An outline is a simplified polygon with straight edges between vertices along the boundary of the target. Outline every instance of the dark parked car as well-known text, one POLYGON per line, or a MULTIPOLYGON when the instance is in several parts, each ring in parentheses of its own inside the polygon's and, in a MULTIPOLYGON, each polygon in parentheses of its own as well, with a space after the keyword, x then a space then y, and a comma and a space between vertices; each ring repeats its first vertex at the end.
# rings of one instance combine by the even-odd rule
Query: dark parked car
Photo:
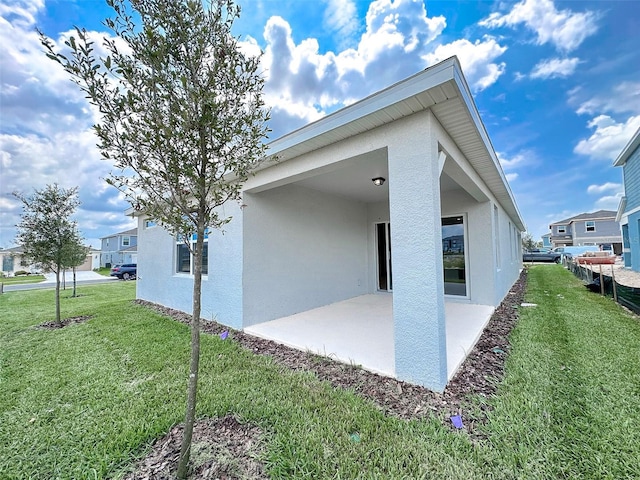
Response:
POLYGON ((532 250, 523 252, 523 262, 549 262, 560 263, 561 259, 561 253, 540 249, 534 249, 532 250))
POLYGON ((137 272, 137 264, 124 264, 122 265, 117 265, 112 268, 110 272, 110 276, 115 276, 121 279, 128 280, 136 278, 137 272))

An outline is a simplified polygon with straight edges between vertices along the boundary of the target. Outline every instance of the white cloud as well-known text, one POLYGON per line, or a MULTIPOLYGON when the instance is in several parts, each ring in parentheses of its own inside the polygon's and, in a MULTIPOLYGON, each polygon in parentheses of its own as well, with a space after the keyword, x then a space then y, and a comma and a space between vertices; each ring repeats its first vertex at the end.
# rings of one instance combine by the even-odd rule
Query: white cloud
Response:
MULTIPOLYGON (((407 0, 376 0, 369 5, 365 27, 356 47, 334 52, 321 53, 317 39, 308 38, 296 43, 293 39, 291 27, 285 19, 275 16, 269 19, 264 30, 266 45, 262 64, 267 77, 265 91, 267 103, 273 107, 271 127, 275 136, 319 118, 326 113, 353 102, 418 72, 431 65, 454 55, 458 56, 469 84, 474 91, 480 91, 493 84, 504 71, 506 64, 496 61, 507 49, 490 36, 477 41, 458 40, 446 45, 437 45, 437 39, 446 25, 445 17, 428 17, 423 1, 407 0)), ((348 3, 345 17, 354 19, 348 3)), ((346 20, 336 20, 336 26, 346 20)), ((335 5, 330 3, 327 12, 335 5)))
POLYGON ((350 45, 359 28, 356 5, 352 0, 326 0, 327 6, 323 19, 323 25, 328 29, 338 34, 338 41, 339 45, 344 46, 350 45))
POLYGON ((589 138, 581 140, 574 149, 575 153, 586 155, 594 159, 612 161, 616 158, 640 126, 640 115, 629 117, 626 122, 618 123, 613 119, 606 115, 599 115, 588 123, 588 128, 596 129, 589 138))
POLYGON ((557 50, 565 52, 573 51, 582 44, 585 39, 596 32, 598 28, 597 22, 599 14, 592 11, 588 11, 576 13, 568 9, 557 10, 552 0, 525 0, 514 5, 510 12, 504 14, 497 12, 492 13, 489 17, 479 22, 480 25, 491 28, 504 27, 504 26, 513 28, 522 23, 530 30, 536 33, 536 44, 541 45, 552 43, 557 50))
POLYGON ((518 154, 509 159, 505 157, 503 153, 497 152, 496 153, 501 165, 505 169, 510 169, 520 165, 520 166, 525 162, 526 158, 524 154, 518 154))
POLYGON ((516 173, 510 173, 505 175, 507 181, 510 183, 514 181, 518 178, 519 175, 516 173))
POLYGON ((581 89, 577 88, 570 92, 569 102, 573 104, 581 103, 575 113, 582 114, 587 114, 604 113, 602 112, 617 113, 630 112, 636 114, 640 114, 640 82, 625 81, 613 87, 613 91, 596 95, 585 101, 580 102, 579 97, 582 93, 581 89))
POLYGON ((533 69, 530 75, 531 78, 538 79, 560 78, 572 75, 580 62, 579 58, 556 58, 540 61, 533 69))
MULTIPOLYGON (((423 57, 434 48, 432 44, 447 24, 444 17, 428 18, 423 2, 411 0, 376 0, 370 4, 366 17, 365 30, 360 37, 356 48, 350 48, 337 52, 320 53, 318 41, 314 38, 307 38, 296 44, 293 39, 290 24, 281 17, 274 16, 268 20, 264 30, 266 45, 262 63, 266 76, 265 95, 267 103, 273 107, 271 127, 275 136, 320 117, 327 112, 352 102, 418 72, 428 66, 423 57)), ((354 31, 348 19, 356 15, 348 8, 344 18, 336 21, 335 25, 349 25, 350 31, 354 31)), ((328 11, 334 8, 335 3, 330 3, 328 11)))
POLYGON ((596 195, 601 196, 594 202, 594 210, 598 210, 602 209, 607 210, 617 210, 619 204, 624 192, 623 185, 620 183, 607 182, 600 185, 590 185, 587 189, 587 193, 591 195, 596 195))
POLYGON ((607 182, 601 185, 594 185, 596 184, 590 185, 587 189, 587 193, 592 194, 596 194, 598 195, 607 192, 621 193, 623 189, 623 185, 619 183, 607 182))
MULTIPOLYGON (((0 133, 0 163, 2 167, 2 181, 0 185, 0 224, 0 246, 11 246, 15 233, 13 226, 20 220, 21 204, 10 195, 14 190, 29 195, 36 189, 41 189, 47 184, 56 183, 66 188, 80 185, 79 196, 81 203, 77 216, 80 228, 87 237, 95 237, 95 228, 103 229, 131 222, 123 213, 126 207, 125 203, 117 199, 118 192, 105 184, 102 178, 108 174, 112 165, 101 160, 90 125, 94 122, 94 111, 76 85, 72 83, 61 67, 46 57, 34 28, 36 16, 44 6, 41 1, 4 3, 0 6, 0 60, 3 72, 1 80, 0 97, 3 112, 0 133)), ((54 40, 58 46, 62 46, 70 31, 54 40)), ((102 54, 101 37, 94 45, 96 54, 102 54)))
POLYGON ((598 199, 594 204, 594 210, 611 210, 615 211, 619 208, 620 201, 623 195, 624 194, 620 193, 615 195, 604 196, 598 199))
POLYGON ((12 17, 12 23, 16 26, 27 29, 35 24, 35 17, 39 11, 44 8, 44 0, 10 0, 0 3, 0 16, 3 20, 6 17, 12 17))
POLYGON ((479 91, 483 90, 496 82, 500 75, 504 74, 505 66, 505 62, 495 63, 493 62, 506 51, 507 47, 500 46, 494 38, 486 36, 482 41, 477 40, 473 43, 465 39, 460 39, 448 44, 438 46, 434 52, 424 56, 428 64, 433 64, 457 54, 465 75, 474 91, 479 91))

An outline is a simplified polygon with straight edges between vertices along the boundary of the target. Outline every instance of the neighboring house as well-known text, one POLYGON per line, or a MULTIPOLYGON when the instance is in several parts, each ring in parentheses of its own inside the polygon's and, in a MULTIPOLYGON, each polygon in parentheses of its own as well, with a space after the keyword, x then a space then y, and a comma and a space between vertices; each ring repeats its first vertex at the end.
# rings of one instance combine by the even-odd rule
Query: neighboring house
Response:
POLYGON ((101 238, 101 250, 100 267, 111 267, 118 264, 131 263, 137 263, 137 249, 138 241, 137 228, 132 229, 101 238))
POLYGON ((616 218, 620 225, 624 250, 624 260, 625 266, 640 272, 640 129, 638 129, 614 162, 614 166, 622 166, 623 170, 624 194, 620 202, 616 218))
POLYGON ((550 238, 553 247, 570 246, 599 246, 606 250, 612 250, 618 255, 622 253, 622 239, 619 226, 616 220, 616 211, 600 210, 595 212, 581 214, 558 222, 552 223, 549 227, 551 231, 550 238))
POLYGON ((101 251, 93 248, 91 248, 84 263, 80 266, 76 268, 76 270, 83 271, 87 271, 96 269, 100 268, 101 251))
MULTIPOLYGON (((21 247, 12 247, 14 248, 0 249, 0 263, 3 274, 9 276, 14 275, 16 271, 26 271, 32 273, 38 273, 42 270, 36 265, 22 265, 22 253, 23 251, 21 247)), ((95 269, 100 266, 100 250, 90 249, 84 263, 76 268, 77 271, 87 271, 95 269)))
MULTIPOLYGON (((244 186, 242 203, 230 202, 220 209, 220 216, 234 216, 223 232, 213 230, 206 239, 207 253, 202 290, 202 315, 225 325, 292 344, 283 335, 316 336, 316 345, 337 336, 345 346, 362 346, 372 357, 378 356, 387 367, 377 367, 377 358, 347 358, 367 368, 442 392, 459 363, 449 360, 449 340, 466 335, 473 344, 492 313, 518 278, 522 266, 521 233, 526 229, 458 62, 455 56, 268 144, 270 156, 244 186), (342 305, 350 307, 348 320, 318 329, 317 336, 308 329, 332 318, 313 316, 312 312, 342 305), (378 330, 377 317, 388 323, 378 330), (357 330, 357 334, 345 334, 349 327, 357 330), (275 326, 288 324, 278 333, 275 326), (272 325, 271 336, 264 333, 272 325)), ((137 297, 188 312, 192 309, 193 259, 185 245, 140 213, 130 212, 139 216, 139 245, 137 297)), ((333 356, 328 346, 323 353, 333 356)))
POLYGON ((40 271, 35 265, 22 265, 23 260, 22 255, 23 251, 21 247, 13 247, 6 249, 0 249, 1 268, 4 275, 9 276, 13 276, 16 271, 26 271, 32 273, 36 273, 40 271))
POLYGON ((543 247, 552 248, 551 238, 551 234, 549 232, 548 234, 542 235, 542 245, 543 247))

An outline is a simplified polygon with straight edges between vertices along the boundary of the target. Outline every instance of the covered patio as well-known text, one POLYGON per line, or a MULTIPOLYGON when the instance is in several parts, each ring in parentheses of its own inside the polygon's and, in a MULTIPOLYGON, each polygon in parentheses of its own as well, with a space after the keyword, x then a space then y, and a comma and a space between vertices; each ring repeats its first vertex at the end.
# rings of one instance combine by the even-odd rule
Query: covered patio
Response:
MULTIPOLYGON (((244 328, 246 333, 281 343, 291 347, 325 356, 341 362, 360 366, 365 369, 382 375, 396 377, 392 297, 392 293, 379 293, 359 296, 347 300, 244 328)), ((480 336, 494 310, 492 306, 452 302, 445 302, 447 369, 448 380, 452 378, 480 336)))
POLYGON ((270 143, 271 159, 244 185, 242 213, 242 325, 245 332, 360 366, 369 370, 442 391, 476 341, 494 309, 517 276, 519 268, 518 237, 520 218, 462 76, 456 59, 449 60, 270 143))

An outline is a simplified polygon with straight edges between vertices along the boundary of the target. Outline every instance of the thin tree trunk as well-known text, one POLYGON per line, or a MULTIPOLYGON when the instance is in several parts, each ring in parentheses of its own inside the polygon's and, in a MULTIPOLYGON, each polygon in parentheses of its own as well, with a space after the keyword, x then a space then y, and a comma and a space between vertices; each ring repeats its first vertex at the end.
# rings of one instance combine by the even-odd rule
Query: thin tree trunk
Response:
POLYGON ((72 297, 76 297, 76 267, 73 267, 72 272, 73 270, 73 290, 72 297))
POLYGON ((190 366, 185 423, 177 474, 178 480, 185 480, 187 477, 193 431, 195 421, 197 390, 200 350, 200 323, 201 301, 202 269, 202 259, 204 239, 204 222, 201 214, 198 219, 196 246, 193 257, 194 267, 193 312, 191 323, 191 351, 190 366))
POLYGON ((56 322, 61 325, 60 303, 60 269, 58 268, 55 273, 56 273, 56 290, 55 294, 56 298, 56 322))

